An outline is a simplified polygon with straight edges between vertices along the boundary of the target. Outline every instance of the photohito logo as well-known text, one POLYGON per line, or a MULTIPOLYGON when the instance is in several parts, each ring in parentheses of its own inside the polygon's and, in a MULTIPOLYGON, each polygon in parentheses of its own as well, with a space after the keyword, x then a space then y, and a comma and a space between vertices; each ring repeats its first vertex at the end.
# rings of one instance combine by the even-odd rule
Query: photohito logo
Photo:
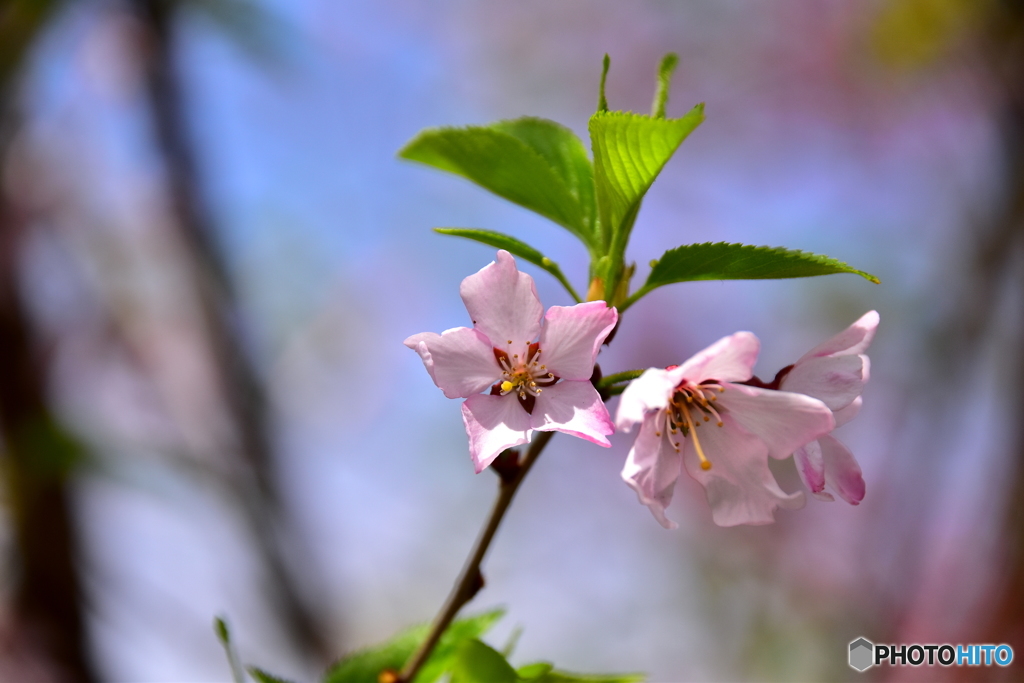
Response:
POLYGON ((862 672, 873 665, 873 652, 874 644, 862 637, 861 637, 849 643, 849 665, 858 671, 862 672))
POLYGON ((862 672, 875 665, 886 663, 891 666, 900 665, 918 666, 923 665, 960 666, 1007 666, 1012 663, 1014 654, 1011 646, 1004 644, 959 644, 955 645, 947 644, 876 645, 862 636, 849 643, 848 663, 852 669, 862 672))

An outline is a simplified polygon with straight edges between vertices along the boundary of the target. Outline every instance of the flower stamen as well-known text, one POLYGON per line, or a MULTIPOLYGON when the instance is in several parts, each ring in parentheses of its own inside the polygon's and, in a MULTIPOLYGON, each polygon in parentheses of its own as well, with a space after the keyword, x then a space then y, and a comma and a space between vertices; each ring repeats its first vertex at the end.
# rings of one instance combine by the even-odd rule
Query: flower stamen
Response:
MULTIPOLYGON (((685 380, 678 385, 666 411, 668 428, 671 435, 681 432, 683 437, 692 437, 703 470, 711 469, 711 463, 705 454, 696 433, 696 428, 701 426, 704 422, 710 422, 713 415, 719 428, 724 426, 720 410, 711 405, 718 398, 714 393, 716 389, 720 392, 725 389, 713 381, 697 385, 685 380)), ((673 444, 678 452, 680 445, 673 440, 673 444)))
POLYGON ((506 351, 494 348, 494 355, 502 371, 503 380, 492 388, 492 392, 503 396, 514 392, 523 407, 531 415, 537 397, 542 393, 543 389, 558 382, 559 378, 546 369, 546 365, 539 364, 542 353, 538 342, 529 344, 525 360, 520 358, 519 354, 512 354, 511 359, 506 351))

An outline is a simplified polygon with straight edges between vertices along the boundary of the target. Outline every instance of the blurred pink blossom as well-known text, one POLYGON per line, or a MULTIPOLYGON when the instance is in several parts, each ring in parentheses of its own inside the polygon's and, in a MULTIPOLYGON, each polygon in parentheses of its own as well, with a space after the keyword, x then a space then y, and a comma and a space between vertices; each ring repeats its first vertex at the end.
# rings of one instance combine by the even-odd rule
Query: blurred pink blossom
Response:
MULTIPOLYGON (((870 359, 863 353, 871 343, 879 322, 877 311, 869 311, 845 330, 808 352, 793 365, 780 372, 776 380, 779 389, 801 393, 819 399, 833 411, 836 427, 850 421, 858 413, 862 403, 861 394, 869 377, 870 359)), ((865 496, 865 485, 860 467, 850 450, 830 434, 825 434, 796 450, 794 460, 800 477, 812 495, 821 500, 832 501, 834 496, 824 490, 826 486, 850 504, 857 505, 865 496)))

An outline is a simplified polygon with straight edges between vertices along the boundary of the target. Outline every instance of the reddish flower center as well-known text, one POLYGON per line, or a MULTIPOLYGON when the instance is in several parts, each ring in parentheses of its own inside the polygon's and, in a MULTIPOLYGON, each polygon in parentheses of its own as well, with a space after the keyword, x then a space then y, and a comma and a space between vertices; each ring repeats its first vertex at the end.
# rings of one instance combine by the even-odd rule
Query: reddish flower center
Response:
POLYGON ((504 395, 515 393, 520 403, 527 412, 532 414, 536 399, 542 392, 543 388, 554 384, 560 379, 540 363, 542 352, 537 342, 529 345, 526 358, 520 358, 519 354, 514 354, 510 357, 508 353, 497 348, 492 349, 502 371, 503 380, 495 384, 490 391, 492 395, 504 395))
POLYGON ((702 448, 695 429, 704 422, 708 422, 714 417, 718 427, 725 426, 720 416, 724 409, 713 404, 717 401, 717 394, 726 391, 724 387, 714 380, 707 380, 698 384, 685 380, 676 387, 673 395, 666 409, 666 425, 669 431, 669 438, 678 453, 682 449, 678 439, 685 437, 691 438, 701 462, 701 469, 708 470, 712 467, 702 448))

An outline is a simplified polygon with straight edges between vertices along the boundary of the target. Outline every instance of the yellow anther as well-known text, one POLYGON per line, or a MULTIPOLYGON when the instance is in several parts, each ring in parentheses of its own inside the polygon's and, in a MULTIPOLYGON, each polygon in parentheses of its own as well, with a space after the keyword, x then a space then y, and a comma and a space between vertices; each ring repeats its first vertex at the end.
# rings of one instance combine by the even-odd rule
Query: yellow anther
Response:
POLYGON ((708 460, 703 460, 701 463, 701 469, 706 471, 711 469, 711 464, 708 460))
POLYGON ((501 386, 501 390, 505 392, 506 392, 510 391, 513 387, 514 386, 512 382, 506 380, 506 381, 502 382, 501 386))

